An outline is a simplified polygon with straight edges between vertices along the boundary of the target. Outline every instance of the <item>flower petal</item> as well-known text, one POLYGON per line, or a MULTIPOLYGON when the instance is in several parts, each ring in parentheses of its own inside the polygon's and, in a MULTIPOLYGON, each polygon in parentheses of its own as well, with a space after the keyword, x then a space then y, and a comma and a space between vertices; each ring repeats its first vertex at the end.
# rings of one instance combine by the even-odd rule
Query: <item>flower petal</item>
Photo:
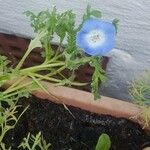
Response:
POLYGON ((112 23, 111 23, 104 21, 92 18, 84 22, 83 26, 79 32, 77 33, 76 40, 77 45, 84 50, 87 54, 95 56, 96 55, 103 55, 110 51, 114 47, 115 43, 115 35, 116 33, 115 28, 112 23))
POLYGON ((85 33, 83 32, 78 32, 76 36, 76 42, 77 46, 78 46, 83 49, 87 46, 87 44, 85 40, 85 33))
POLYGON ((83 30, 85 32, 89 32, 90 30, 95 29, 99 26, 99 21, 97 19, 91 18, 85 21, 81 30, 83 30))

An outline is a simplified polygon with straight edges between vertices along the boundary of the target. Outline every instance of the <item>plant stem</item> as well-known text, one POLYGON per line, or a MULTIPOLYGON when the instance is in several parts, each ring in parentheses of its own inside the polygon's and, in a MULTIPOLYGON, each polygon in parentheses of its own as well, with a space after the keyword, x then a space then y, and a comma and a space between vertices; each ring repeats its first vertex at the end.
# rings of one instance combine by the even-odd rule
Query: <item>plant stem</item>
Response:
POLYGON ((61 80, 50 77, 49 77, 46 75, 42 76, 44 75, 36 74, 37 73, 33 74, 32 75, 41 79, 42 79, 54 82, 60 82, 61 80))
POLYGON ((26 78, 28 76, 24 76, 20 78, 7 89, 7 91, 15 87, 16 86, 26 78))
POLYGON ((52 49, 50 45, 50 38, 49 37, 51 36, 46 37, 46 38, 44 42, 44 45, 46 57, 45 62, 49 61, 51 59, 52 53, 53 52, 52 49))
POLYGON ((55 55, 52 59, 48 61, 48 63, 53 62, 57 60, 62 57, 62 54, 58 54, 60 55, 55 55))
POLYGON ((19 70, 22 66, 25 60, 33 49, 37 47, 42 47, 42 45, 40 41, 42 37, 44 37, 46 35, 46 31, 44 29, 42 32, 38 33, 36 37, 32 40, 31 41, 29 45, 27 50, 22 58, 16 67, 15 70, 19 70))
MULTIPOLYGON (((39 74, 32 74, 35 76, 41 79, 43 79, 54 82, 61 83, 62 80, 56 79, 51 77, 45 76, 43 76, 39 74)), ((73 82, 70 81, 70 84, 76 86, 82 86, 87 85, 87 83, 83 83, 73 82)), ((69 81, 69 80, 68 79, 68 81, 69 81)))
POLYGON ((49 73, 49 76, 53 76, 59 73, 65 69, 67 67, 65 65, 55 71, 51 73, 49 73))
MULTIPOLYGON (((30 91, 27 89, 25 89, 23 90, 18 91, 8 94, 4 95, 2 98, 2 100, 16 95, 20 93, 26 92, 30 91)), ((33 91, 37 89, 38 88, 33 88, 29 90, 32 91, 33 91)), ((0 98, 0 100, 1 100, 1 99, 0 98)))
POLYGON ((25 60, 32 50, 33 49, 28 48, 26 52, 18 64, 15 69, 18 70, 21 68, 25 60))
POLYGON ((32 84, 33 82, 34 81, 29 81, 31 82, 28 82, 19 86, 12 88, 3 92, 3 94, 7 94, 14 91, 18 90, 24 87, 26 87, 32 84))
POLYGON ((45 64, 40 65, 32 67, 27 68, 20 70, 21 75, 22 74, 26 73, 39 71, 44 70, 47 68, 56 67, 62 66, 65 65, 65 62, 59 62, 59 63, 45 64))

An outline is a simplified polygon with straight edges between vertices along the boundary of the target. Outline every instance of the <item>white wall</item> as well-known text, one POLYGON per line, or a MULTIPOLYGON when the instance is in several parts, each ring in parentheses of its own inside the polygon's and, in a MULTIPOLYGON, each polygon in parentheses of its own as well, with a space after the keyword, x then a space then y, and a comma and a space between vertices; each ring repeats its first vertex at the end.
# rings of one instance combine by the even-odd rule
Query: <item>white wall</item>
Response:
POLYGON ((33 37, 34 35, 29 22, 27 18, 22 14, 24 11, 29 10, 34 12, 38 12, 48 8, 52 9, 52 5, 56 5, 59 11, 65 11, 63 10, 73 9, 77 14, 77 22, 80 21, 82 15, 88 3, 94 8, 103 11, 103 18, 107 20, 112 20, 117 17, 120 21, 119 25, 119 29, 116 42, 116 46, 114 50, 109 54, 110 58, 110 61, 108 65, 107 73, 108 77, 108 81, 106 85, 102 89, 104 95, 110 96, 122 99, 129 99, 128 90, 128 85, 132 79, 140 73, 146 70, 150 69, 150 7, 150 0, 88 0, 4 0, 0 0, 0 32, 8 33, 13 34, 20 35, 24 37, 33 37))

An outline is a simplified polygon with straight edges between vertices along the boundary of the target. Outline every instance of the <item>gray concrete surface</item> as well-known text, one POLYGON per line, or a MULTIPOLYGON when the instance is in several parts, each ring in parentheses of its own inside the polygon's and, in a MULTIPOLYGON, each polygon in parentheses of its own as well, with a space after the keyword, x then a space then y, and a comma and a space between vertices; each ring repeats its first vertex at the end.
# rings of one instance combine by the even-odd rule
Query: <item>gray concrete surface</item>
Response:
POLYGON ((130 99, 128 92, 128 87, 130 82, 142 72, 150 69, 150 7, 150 0, 96 0, 35 0, 0 0, 0 31, 5 33, 14 34, 25 37, 33 37, 34 34, 31 28, 28 20, 22 13, 27 10, 38 12, 45 9, 51 9, 54 4, 60 12, 65 10, 72 9, 77 13, 77 22, 80 22, 82 15, 88 3, 94 8, 103 11, 103 18, 107 20, 112 20, 117 17, 120 20, 118 33, 116 41, 116 48, 107 55, 111 58, 110 59, 107 70, 108 80, 106 84, 101 89, 103 94, 112 97, 126 100, 130 99))

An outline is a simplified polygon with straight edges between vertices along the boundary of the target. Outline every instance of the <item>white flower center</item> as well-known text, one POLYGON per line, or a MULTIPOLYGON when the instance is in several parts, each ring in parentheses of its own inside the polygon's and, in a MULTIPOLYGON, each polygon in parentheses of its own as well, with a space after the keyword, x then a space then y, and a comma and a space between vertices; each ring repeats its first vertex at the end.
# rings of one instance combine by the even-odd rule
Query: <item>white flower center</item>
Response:
POLYGON ((94 47, 95 47, 99 46, 103 44, 105 40, 105 36, 104 33, 99 30, 93 30, 89 32, 86 36, 86 40, 89 45, 89 46, 94 47))

